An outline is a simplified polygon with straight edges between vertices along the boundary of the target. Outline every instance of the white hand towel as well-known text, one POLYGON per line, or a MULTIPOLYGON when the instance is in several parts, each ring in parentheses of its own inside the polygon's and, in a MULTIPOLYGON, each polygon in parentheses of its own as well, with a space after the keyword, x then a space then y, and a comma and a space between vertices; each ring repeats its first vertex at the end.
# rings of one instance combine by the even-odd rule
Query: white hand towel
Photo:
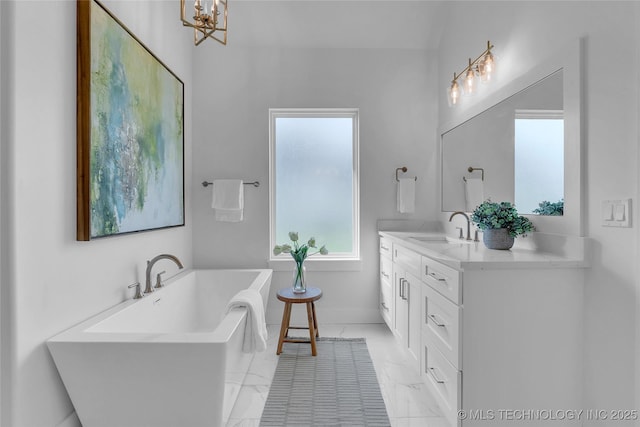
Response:
POLYGON ((244 334, 243 348, 243 352, 248 353, 252 353, 256 351, 264 351, 266 348, 266 342, 268 337, 266 325, 263 301, 261 294, 256 289, 245 289, 238 292, 228 303, 225 312, 226 314, 232 309, 238 307, 246 307, 247 311, 247 316, 244 334))
POLYGON ((400 178, 397 187, 397 208, 398 212, 403 213, 413 213, 415 209, 415 178, 400 178))
POLYGON ((239 222, 243 220, 244 189, 243 181, 235 179, 222 179, 213 181, 213 192, 212 207, 214 211, 216 221, 235 222, 239 222))
POLYGON ((465 194, 466 212, 471 212, 484 201, 484 183, 482 179, 478 178, 467 178, 465 182, 465 194))

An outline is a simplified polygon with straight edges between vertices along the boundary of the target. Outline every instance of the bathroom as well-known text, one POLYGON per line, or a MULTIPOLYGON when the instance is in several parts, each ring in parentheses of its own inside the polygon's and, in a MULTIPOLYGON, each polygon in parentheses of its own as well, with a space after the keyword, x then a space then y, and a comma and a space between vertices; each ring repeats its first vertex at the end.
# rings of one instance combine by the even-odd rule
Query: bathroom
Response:
MULTIPOLYGON (((192 34, 177 20, 177 1, 104 1, 107 7, 185 82, 185 178, 186 226, 86 242, 75 241, 76 99, 75 1, 54 1, 0 2, 0 279, 0 334, 0 424, 4 427, 61 426, 74 411, 45 344, 48 338, 132 296, 126 286, 139 279, 145 261, 164 251, 178 255, 187 266, 261 268, 268 267, 269 242, 268 145, 268 109, 280 107, 358 107, 360 111, 360 263, 352 268, 310 273, 325 292, 321 307, 322 317, 340 323, 381 323, 378 307, 378 219, 396 219, 445 224, 449 216, 441 212, 438 192, 439 132, 441 124, 455 121, 492 91, 500 89, 578 38, 583 40, 583 225, 592 247, 584 284, 584 368, 583 407, 595 409, 631 409, 640 407, 640 376, 636 361, 640 343, 636 314, 639 306, 636 202, 638 198, 640 69, 640 1, 515 2, 370 2, 350 2, 327 17, 319 2, 234 1, 230 7, 230 42, 225 48, 213 42, 192 48, 192 34), (462 69, 468 57, 479 53, 490 38, 501 61, 495 81, 456 107, 449 108, 445 94, 453 72, 462 69), (235 225, 213 221, 210 194, 199 182, 224 177, 259 180, 266 185, 245 190, 245 220, 235 225), (365 38, 340 39, 339 34, 327 33, 342 13, 365 26, 367 21, 356 17, 390 11, 388 29, 374 30, 365 38), (399 214, 396 210, 395 169, 401 165, 418 176, 415 214, 399 214), (601 227, 602 200, 632 198, 631 228, 601 227), (312 20, 317 36, 306 41, 273 23, 286 22, 294 12, 312 20), (409 22, 415 31, 402 37, 393 31, 409 22)), ((272 291, 286 284, 290 272, 275 271, 267 323, 279 324, 282 309, 272 291)))

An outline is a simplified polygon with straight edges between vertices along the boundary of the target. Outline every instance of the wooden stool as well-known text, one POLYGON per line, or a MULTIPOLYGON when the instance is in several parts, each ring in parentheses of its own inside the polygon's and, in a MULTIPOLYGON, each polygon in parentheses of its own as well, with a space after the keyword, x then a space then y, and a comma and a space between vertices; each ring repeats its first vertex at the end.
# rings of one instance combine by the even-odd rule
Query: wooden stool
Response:
POLYGON ((293 293, 293 289, 291 287, 282 289, 277 292, 277 299, 285 303, 277 351, 277 355, 282 354, 283 342, 307 343, 311 343, 311 352, 312 356, 317 356, 316 343, 316 339, 319 335, 314 302, 318 300, 322 297, 322 292, 319 288, 307 287, 306 293, 293 293), (292 304, 297 304, 300 303, 305 303, 307 309, 308 327, 293 327, 289 325, 290 321, 292 304), (310 340, 288 338, 289 329, 308 329, 310 340))

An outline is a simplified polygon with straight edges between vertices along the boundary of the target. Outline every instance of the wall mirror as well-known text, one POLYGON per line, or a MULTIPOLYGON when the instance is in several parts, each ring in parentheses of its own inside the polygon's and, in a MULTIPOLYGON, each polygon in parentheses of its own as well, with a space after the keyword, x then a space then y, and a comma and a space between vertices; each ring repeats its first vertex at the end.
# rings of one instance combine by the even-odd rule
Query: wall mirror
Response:
POLYGON ((473 211, 476 206, 488 198, 495 202, 508 201, 514 203, 521 214, 530 215, 539 231, 576 235, 583 235, 581 210, 582 204, 581 103, 580 43, 576 43, 502 88, 485 102, 458 115, 457 122, 441 128, 441 207, 443 212, 460 211, 473 211))
POLYGON ((563 102, 563 70, 559 70, 486 110, 442 135, 442 205, 444 211, 473 211, 478 204, 488 198, 494 201, 509 201, 515 204, 521 214, 562 215, 564 200, 564 125, 563 102))

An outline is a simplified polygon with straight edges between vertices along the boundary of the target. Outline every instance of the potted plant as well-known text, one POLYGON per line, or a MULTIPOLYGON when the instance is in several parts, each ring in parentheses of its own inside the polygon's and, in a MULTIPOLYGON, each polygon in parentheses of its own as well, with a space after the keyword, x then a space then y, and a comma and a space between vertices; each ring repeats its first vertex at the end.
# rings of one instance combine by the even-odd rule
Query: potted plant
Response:
POLYGON ((562 199, 557 202, 550 202, 545 200, 539 203, 539 207, 533 210, 533 213, 540 215, 557 216, 562 216, 564 207, 564 200, 562 199))
POLYGON ((304 262, 307 257, 318 253, 322 255, 327 255, 328 251, 324 245, 315 251, 316 252, 309 253, 310 248, 316 249, 315 237, 311 237, 306 244, 299 244, 298 232, 289 232, 289 239, 293 242, 293 246, 288 244, 280 245, 276 245, 273 249, 274 255, 279 255, 282 253, 290 253, 296 264, 293 281, 293 293, 302 293, 306 292, 305 273, 304 262))
POLYGON ((534 230, 534 226, 528 218, 518 215, 516 208, 509 202, 505 202, 495 203, 488 200, 478 206, 472 214, 471 220, 479 229, 483 231, 483 241, 486 247, 490 249, 509 249, 513 246, 515 237, 521 236, 526 236, 526 233, 534 230))

